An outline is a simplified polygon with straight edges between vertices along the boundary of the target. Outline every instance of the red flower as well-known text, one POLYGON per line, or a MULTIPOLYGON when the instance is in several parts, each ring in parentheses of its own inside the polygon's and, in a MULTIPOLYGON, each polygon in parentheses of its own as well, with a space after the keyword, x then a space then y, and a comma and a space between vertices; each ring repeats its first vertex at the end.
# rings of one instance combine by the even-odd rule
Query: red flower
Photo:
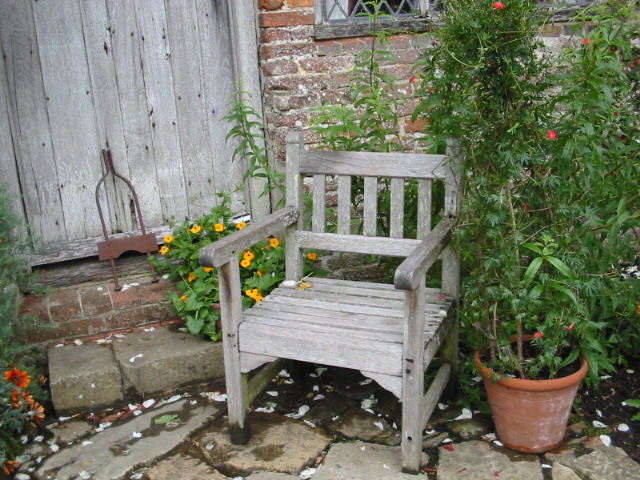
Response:
POLYGON ((585 45, 589 45, 590 43, 590 39, 588 38, 583 38, 582 43, 585 45))
POLYGON ((575 321, 574 323, 572 323, 568 326, 566 330, 568 331, 566 332, 571 332, 573 329, 575 325, 575 321))
POLYGON ((492 6, 496 9, 501 10, 505 8, 505 6, 502 2, 496 1, 497 2, 493 2, 492 6))
POLYGON ((542 338, 544 336, 542 332, 535 332, 534 335, 534 337, 538 338, 542 338))
POLYGON ((419 82, 418 78, 414 75, 410 77, 409 82, 412 83, 417 83, 419 82))
POLYGON ((9 381, 15 384, 19 388, 24 389, 29 385, 30 381, 30 376, 25 372, 21 371, 16 368, 12 368, 14 369, 4 372, 4 378, 9 381))
POLYGON ((20 466, 20 464, 12 460, 5 460, 2 465, 2 469, 6 475, 9 475, 13 473, 16 468, 20 466))
POLYGON ((547 134, 547 138, 550 139, 554 140, 557 139, 557 135, 555 131, 553 130, 548 130, 547 134))

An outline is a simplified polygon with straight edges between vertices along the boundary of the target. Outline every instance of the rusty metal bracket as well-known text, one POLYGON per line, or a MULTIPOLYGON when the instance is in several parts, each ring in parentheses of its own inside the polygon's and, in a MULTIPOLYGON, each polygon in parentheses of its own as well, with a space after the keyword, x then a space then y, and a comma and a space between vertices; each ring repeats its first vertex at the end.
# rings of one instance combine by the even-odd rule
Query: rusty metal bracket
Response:
MULTIPOLYGON (((131 182, 115 170, 110 150, 102 149, 101 155, 106 167, 106 172, 99 181, 96 187, 96 201, 105 240, 97 243, 98 252, 100 261, 109 259, 115 284, 115 291, 121 290, 114 260, 127 251, 134 251, 149 254, 158 250, 158 244, 155 235, 146 233, 144 222, 137 195, 135 190, 131 182), (99 194, 100 188, 110 173, 115 177, 123 181, 130 189, 136 210, 138 221, 140 225, 141 234, 120 238, 110 238, 104 217, 99 194)), ((149 264, 153 277, 153 281, 158 281, 152 266, 149 264)))

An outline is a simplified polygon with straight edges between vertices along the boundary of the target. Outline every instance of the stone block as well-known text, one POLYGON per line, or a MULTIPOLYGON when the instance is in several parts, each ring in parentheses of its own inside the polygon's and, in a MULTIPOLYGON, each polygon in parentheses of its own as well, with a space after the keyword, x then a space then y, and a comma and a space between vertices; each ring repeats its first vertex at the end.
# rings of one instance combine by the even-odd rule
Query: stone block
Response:
POLYGON ((162 328, 127 334, 122 340, 114 343, 113 348, 116 360, 120 366, 124 390, 134 387, 136 391, 146 393, 167 392, 174 389, 192 384, 207 382, 224 376, 223 351, 221 342, 217 343, 180 332, 173 328, 162 328))
MULTIPOLYGON (((364 480, 379 479, 412 480, 418 478, 424 478, 415 475, 402 473, 401 448, 366 443, 358 441, 351 443, 340 443, 333 446, 326 457, 323 467, 313 476, 313 480, 364 480)), ((428 460, 427 456, 423 453, 422 465, 426 464, 428 460)))
POLYGON ((79 296, 77 290, 71 289, 69 290, 61 290, 56 292, 49 297, 49 310, 52 321, 61 322, 71 319, 82 317, 82 311, 79 296))
POLYGON ((123 400, 120 373, 111 349, 95 344, 85 344, 83 345, 68 345, 50 349, 48 353, 49 365, 50 387, 53 404, 58 415, 83 411, 85 412, 112 405, 123 400))
POLYGON ((92 316, 107 312, 112 309, 112 302, 108 287, 99 285, 95 286, 80 288, 78 291, 83 313, 86 316, 92 316))

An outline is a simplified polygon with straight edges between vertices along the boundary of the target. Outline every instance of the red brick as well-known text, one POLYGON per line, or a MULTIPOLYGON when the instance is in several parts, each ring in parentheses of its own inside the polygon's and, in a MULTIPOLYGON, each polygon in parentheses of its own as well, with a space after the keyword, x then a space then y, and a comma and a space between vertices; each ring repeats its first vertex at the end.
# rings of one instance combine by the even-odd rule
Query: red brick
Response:
POLYGON ((29 342, 38 343, 47 341, 48 342, 56 340, 67 340, 101 332, 105 330, 104 322, 102 317, 96 317, 88 319, 75 319, 60 323, 51 328, 45 328, 31 327, 26 331, 26 335, 29 342))
POLYGON ((274 61, 264 62, 262 66, 262 70, 264 74, 269 76, 288 75, 294 74, 298 72, 299 68, 297 64, 293 61, 287 60, 272 60, 274 61))
POLYGON ((314 7, 314 0, 288 0, 287 5, 290 8, 314 7))
POLYGON ((263 28, 288 26, 305 25, 314 25, 314 14, 305 12, 297 12, 264 12, 260 14, 261 24, 263 28))
POLYGON ((95 286, 80 288, 78 292, 84 316, 94 316, 111 310, 112 306, 111 297, 109 293, 109 288, 106 286, 95 286))
POLYGON ((318 91, 325 90, 331 87, 331 85, 328 79, 318 76, 307 75, 308 76, 287 76, 267 77, 265 84, 265 90, 267 93, 274 90, 281 92, 291 92, 296 93, 304 91, 318 91))
POLYGON ((29 316, 33 316, 48 323, 49 321, 48 302, 46 296, 33 296, 29 295, 24 297, 23 301, 19 309, 18 314, 20 316, 28 315, 29 316))
POLYGON ((308 115, 303 112, 297 112, 293 114, 284 115, 275 112, 270 115, 270 120, 272 125, 276 127, 280 127, 295 128, 300 126, 304 126, 308 124, 308 115))
POLYGON ((58 322, 66 321, 70 319, 79 318, 82 316, 81 304, 77 290, 70 289, 68 290, 59 290, 49 297, 49 309, 50 317, 53 321, 58 322))
POLYGON ((304 56, 313 54, 314 50, 314 46, 308 42, 297 42, 293 43, 284 43, 263 45, 260 49, 260 56, 261 60, 266 60, 277 59, 281 57, 304 56))
POLYGON ((114 287, 110 286, 113 309, 122 310, 137 307, 142 304, 141 286, 130 286, 119 291, 116 291, 114 287))
POLYGON ((336 56, 334 57, 315 57, 305 58, 299 61, 300 65, 304 70, 315 73, 318 72, 329 72, 337 70, 340 71, 346 71, 352 68, 354 64, 353 56, 336 56))
POLYGON ((291 29, 277 28, 271 28, 269 29, 262 29, 260 32, 260 41, 263 47, 265 43, 292 41, 291 29))
POLYGON ((405 132, 410 133, 422 132, 426 129, 430 122, 426 119, 422 118, 418 118, 415 122, 412 122, 411 119, 405 119, 405 132))
POLYGON ((260 9, 268 10, 270 11, 279 9, 283 6, 284 0, 259 0, 259 5, 260 9))
POLYGON ((176 314, 172 313, 170 307, 156 304, 152 304, 133 309, 128 309, 113 313, 107 315, 105 321, 107 329, 125 328, 155 322, 161 322, 176 318, 176 314))
POLYGON ((543 29, 541 35, 544 37, 558 37, 561 35, 562 31, 562 27, 558 25, 546 25, 543 29))
POLYGON ((161 280, 159 282, 141 286, 140 288, 142 300, 142 304, 148 305, 149 304, 159 303, 166 300, 168 290, 175 290, 174 285, 169 282, 161 280))

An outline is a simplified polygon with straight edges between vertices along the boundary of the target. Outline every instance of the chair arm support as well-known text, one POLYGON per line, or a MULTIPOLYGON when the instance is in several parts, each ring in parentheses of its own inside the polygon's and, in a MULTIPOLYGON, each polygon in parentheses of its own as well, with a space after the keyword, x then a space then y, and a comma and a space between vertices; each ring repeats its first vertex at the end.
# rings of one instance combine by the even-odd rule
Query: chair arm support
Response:
POLYGON ((451 240, 452 228, 453 224, 450 220, 445 218, 434 228, 405 260, 400 265, 396 270, 394 280, 395 289, 406 290, 413 290, 417 287, 429 268, 435 262, 451 240))
POLYGON ((259 241, 267 237, 283 230, 297 221, 299 217, 299 212, 297 208, 293 207, 285 207, 257 222, 249 225, 245 228, 202 248, 199 255, 199 261, 202 266, 211 267, 219 267, 244 250, 259 241))

